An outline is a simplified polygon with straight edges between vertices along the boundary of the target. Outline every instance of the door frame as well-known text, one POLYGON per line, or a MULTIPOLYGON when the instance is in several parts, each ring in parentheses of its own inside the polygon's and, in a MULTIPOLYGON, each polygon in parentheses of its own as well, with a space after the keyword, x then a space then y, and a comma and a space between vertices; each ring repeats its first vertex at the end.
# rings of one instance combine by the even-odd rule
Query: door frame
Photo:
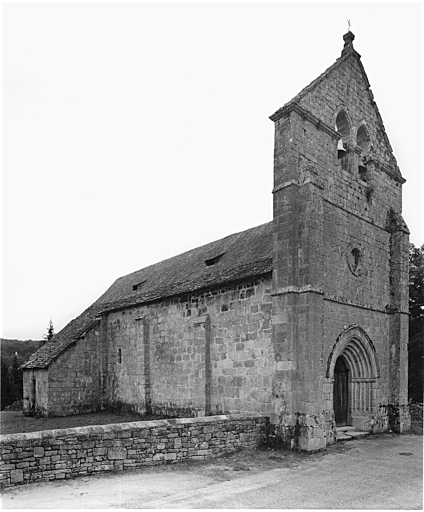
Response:
POLYGON ((335 364, 334 369, 333 394, 333 404, 334 416, 336 424, 336 427, 343 426, 347 426, 351 424, 349 421, 350 417, 349 400, 349 382, 350 380, 349 375, 350 373, 349 368, 343 356, 339 356, 335 364))

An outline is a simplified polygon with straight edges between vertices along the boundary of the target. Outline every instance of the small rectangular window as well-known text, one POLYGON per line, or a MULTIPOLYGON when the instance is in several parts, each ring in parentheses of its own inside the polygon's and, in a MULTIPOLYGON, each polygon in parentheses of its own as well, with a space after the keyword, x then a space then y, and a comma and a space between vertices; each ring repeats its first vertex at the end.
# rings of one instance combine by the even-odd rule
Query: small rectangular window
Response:
POLYGON ((122 364, 122 350, 120 349, 118 349, 118 363, 121 364, 122 364))

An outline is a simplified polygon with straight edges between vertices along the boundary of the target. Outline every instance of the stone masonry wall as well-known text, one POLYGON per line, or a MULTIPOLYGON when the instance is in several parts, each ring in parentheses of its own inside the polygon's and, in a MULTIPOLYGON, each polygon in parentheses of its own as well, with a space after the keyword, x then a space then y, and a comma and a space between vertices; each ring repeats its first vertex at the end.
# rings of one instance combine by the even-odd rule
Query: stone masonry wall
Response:
POLYGON ((98 411, 101 407, 101 400, 99 344, 99 331, 96 327, 86 333, 84 338, 80 339, 50 364, 48 371, 44 370, 38 370, 24 371, 24 413, 28 415, 52 416, 63 416, 98 411), (33 408, 33 387, 32 380, 36 381, 37 408, 33 408))
POLYGON ((49 414, 58 415, 66 415, 100 411, 101 399, 100 374, 99 327, 96 326, 87 332, 83 338, 78 340, 75 345, 66 351, 56 360, 52 362, 49 368, 49 414))
POLYGON ((44 411, 47 411, 49 398, 48 391, 48 371, 44 369, 33 369, 31 370, 27 370, 23 372, 23 412, 27 415, 37 414, 42 415, 44 411))
MULTIPOLYGON (((341 64, 331 76, 326 77, 317 84, 312 93, 304 96, 300 101, 300 105, 306 109, 330 127, 334 127, 337 114, 342 109, 346 110, 356 132, 360 125, 365 122, 371 141, 378 153, 379 160, 388 165, 392 163, 391 148, 388 147, 381 128, 381 117, 369 97, 367 88, 369 84, 364 81, 360 64, 352 57, 341 64)), ((401 207, 401 200, 395 196, 393 206, 398 211, 401 207)))
POLYGON ((139 413, 152 413, 183 417, 226 413, 253 412, 268 413, 270 409, 271 395, 270 383, 275 361, 271 345, 271 279, 264 278, 254 281, 200 293, 194 293, 141 307, 130 308, 108 314, 107 322, 108 383, 107 388, 108 407, 112 409, 129 409, 139 413))
POLYGON ((354 325, 360 325, 363 330, 368 334, 376 350, 376 357, 378 362, 380 377, 378 380, 378 400, 375 404, 376 407, 379 403, 387 403, 388 400, 389 384, 388 374, 389 370, 389 352, 387 349, 389 337, 389 328, 387 315, 382 312, 366 310, 345 304, 340 304, 331 300, 325 300, 324 315, 325 342, 323 371, 325 372, 329 357, 332 350, 339 335, 347 328, 354 325))
MULTIPOLYGON (((389 404, 389 359, 390 355, 387 349, 389 342, 389 326, 388 317, 386 313, 338 303, 330 299, 324 299, 324 332, 323 371, 325 371, 337 338, 344 332, 353 326, 360 326, 372 341, 376 351, 376 358, 379 372, 379 376, 375 381, 363 382, 355 393, 357 398, 349 397, 349 409, 348 420, 356 429, 376 433, 389 429, 389 420, 386 409, 380 404, 389 404)), ((333 407, 333 381, 331 377, 323 387, 323 397, 329 409, 333 407)), ((349 382, 349 389, 353 386, 353 382, 349 382)), ((358 365, 363 364, 358 361, 358 365)))
POLYGON ((203 418, 151 421, 55 430, 23 434, 4 435, 0 437, 1 458, 0 463, 0 481, 2 486, 8 486, 97 474, 103 472, 126 470, 167 463, 174 463, 184 460, 202 460, 208 458, 214 458, 243 449, 254 449, 263 439, 267 417, 253 414, 249 415, 218 416, 203 418))

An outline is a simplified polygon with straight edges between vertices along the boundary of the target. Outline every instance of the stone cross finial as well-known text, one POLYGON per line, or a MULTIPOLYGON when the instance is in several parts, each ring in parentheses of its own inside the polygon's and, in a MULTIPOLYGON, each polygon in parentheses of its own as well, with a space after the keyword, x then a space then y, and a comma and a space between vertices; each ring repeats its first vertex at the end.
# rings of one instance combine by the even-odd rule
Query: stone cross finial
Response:
POLYGON ((348 52, 353 51, 353 41, 355 38, 354 34, 349 30, 343 37, 344 41, 344 47, 342 51, 342 55, 346 54, 348 52))
POLYGON ((352 31, 351 30, 351 26, 349 18, 347 21, 348 23, 348 32, 352 31))

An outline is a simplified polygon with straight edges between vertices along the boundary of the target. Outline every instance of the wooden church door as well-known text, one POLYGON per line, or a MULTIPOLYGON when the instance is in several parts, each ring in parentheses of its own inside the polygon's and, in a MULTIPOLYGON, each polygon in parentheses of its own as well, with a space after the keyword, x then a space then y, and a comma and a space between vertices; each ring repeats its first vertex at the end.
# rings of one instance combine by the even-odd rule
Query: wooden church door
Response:
POLYGON ((334 407, 336 426, 343 426, 347 425, 348 405, 348 369, 345 364, 342 357, 339 357, 336 362, 334 373, 334 386, 333 395, 334 407))

